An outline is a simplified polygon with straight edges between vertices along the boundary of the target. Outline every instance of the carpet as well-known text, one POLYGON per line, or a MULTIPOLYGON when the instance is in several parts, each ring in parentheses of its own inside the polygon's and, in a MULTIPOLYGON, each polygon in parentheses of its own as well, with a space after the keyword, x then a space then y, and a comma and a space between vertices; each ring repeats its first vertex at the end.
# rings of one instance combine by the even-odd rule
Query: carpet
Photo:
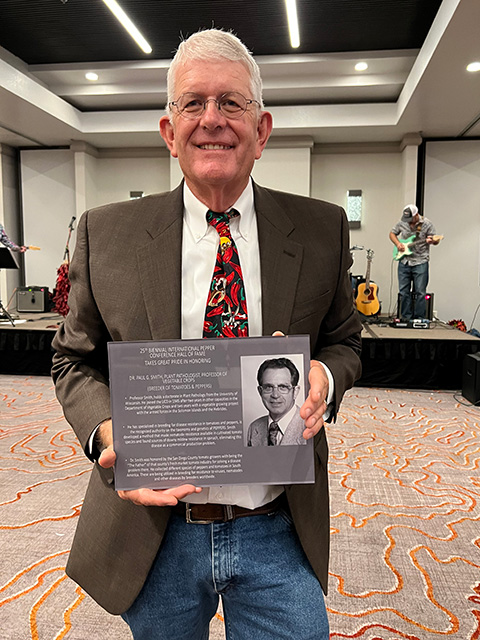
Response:
MULTIPOLYGON (((329 425, 332 537, 329 595, 326 599, 332 639, 393 640, 480 639, 480 478, 479 409, 457 401, 450 393, 357 388, 347 393, 337 424, 329 425)), ((94 639, 130 640, 131 635, 121 618, 108 615, 63 573, 91 466, 61 413, 49 377, 0 376, 0 622, 0 640, 81 640, 94 639)), ((224 639, 221 610, 211 624, 211 640, 224 639)))

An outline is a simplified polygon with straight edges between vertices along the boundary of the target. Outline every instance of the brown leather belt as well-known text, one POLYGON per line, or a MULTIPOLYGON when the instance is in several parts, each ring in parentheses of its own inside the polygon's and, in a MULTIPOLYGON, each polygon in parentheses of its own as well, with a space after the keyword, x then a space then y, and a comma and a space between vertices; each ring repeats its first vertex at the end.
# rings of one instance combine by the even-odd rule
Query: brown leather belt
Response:
POLYGON ((227 505, 211 503, 199 504, 187 503, 179 501, 173 509, 174 512, 185 517, 187 523, 202 524, 210 524, 216 522, 227 522, 242 517, 261 515, 269 515, 276 512, 285 504, 286 504, 283 493, 274 500, 255 509, 250 509, 234 505, 227 505))

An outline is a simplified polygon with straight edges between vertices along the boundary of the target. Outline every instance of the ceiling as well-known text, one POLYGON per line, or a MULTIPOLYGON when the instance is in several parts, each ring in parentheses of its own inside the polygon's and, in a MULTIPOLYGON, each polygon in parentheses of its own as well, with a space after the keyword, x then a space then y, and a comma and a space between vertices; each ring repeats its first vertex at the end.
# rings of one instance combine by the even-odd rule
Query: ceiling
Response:
POLYGON ((143 54, 100 0, 0 0, 0 143, 18 147, 69 145, 72 140, 84 141, 98 148, 163 146, 156 127, 166 100, 166 75, 168 64, 181 38, 210 25, 233 30, 256 56, 264 82, 264 100, 274 117, 274 136, 318 144, 399 143, 408 133, 419 133, 424 137, 471 137, 480 134, 480 73, 472 74, 465 71, 467 63, 480 59, 480 1, 472 0, 297 0, 302 45, 296 51, 290 48, 283 0, 118 0, 152 46, 152 55, 143 54), (369 63, 368 71, 355 72, 354 65, 361 60, 369 63), (100 79, 94 83, 85 80, 86 71, 95 71, 100 79))

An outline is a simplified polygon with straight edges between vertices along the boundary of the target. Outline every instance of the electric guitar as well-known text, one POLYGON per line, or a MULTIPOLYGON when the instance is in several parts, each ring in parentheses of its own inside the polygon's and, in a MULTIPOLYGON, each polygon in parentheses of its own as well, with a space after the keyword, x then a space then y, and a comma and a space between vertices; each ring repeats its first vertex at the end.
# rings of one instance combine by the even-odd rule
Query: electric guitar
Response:
MULTIPOLYGON (((396 246, 394 246, 393 253, 393 259, 399 261, 402 257, 410 255, 413 253, 413 246, 417 243, 421 241, 426 241, 423 239, 421 240, 417 238, 416 234, 414 234, 408 238, 404 240, 399 240, 400 244, 401 244, 405 247, 404 251, 400 251, 396 246)), ((444 237, 443 235, 432 235, 434 242, 440 242, 444 237)))
POLYGON ((373 250, 368 249, 367 252, 367 265, 365 282, 358 284, 356 303, 357 310, 365 316, 370 316, 378 314, 380 310, 380 303, 378 299, 378 286, 374 283, 370 281, 371 264, 374 254, 373 250))

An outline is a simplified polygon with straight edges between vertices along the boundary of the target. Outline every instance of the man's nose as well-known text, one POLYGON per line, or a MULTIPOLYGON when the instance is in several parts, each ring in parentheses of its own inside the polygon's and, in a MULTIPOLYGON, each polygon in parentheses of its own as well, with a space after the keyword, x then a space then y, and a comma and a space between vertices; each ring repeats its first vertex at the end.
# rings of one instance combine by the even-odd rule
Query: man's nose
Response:
POLYGON ((201 122, 203 126, 212 127, 223 126, 225 122, 225 117, 219 108, 219 104, 212 98, 206 101, 204 109, 201 118, 201 122))
POLYGON ((271 395, 272 396, 276 398, 278 398, 280 394, 279 390, 277 386, 273 386, 272 390, 271 395))

